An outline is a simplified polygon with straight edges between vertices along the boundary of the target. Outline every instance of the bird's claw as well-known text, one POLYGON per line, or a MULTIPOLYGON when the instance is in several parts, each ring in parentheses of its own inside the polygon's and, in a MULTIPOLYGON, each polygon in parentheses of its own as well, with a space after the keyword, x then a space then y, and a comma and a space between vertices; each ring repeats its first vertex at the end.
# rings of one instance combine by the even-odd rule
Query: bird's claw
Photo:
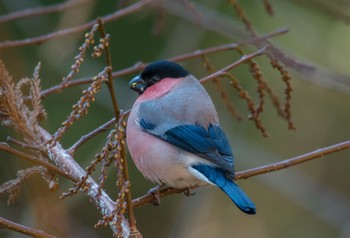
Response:
POLYGON ((161 191, 163 184, 159 185, 149 190, 148 193, 152 193, 154 197, 154 200, 150 203, 155 206, 159 206, 161 203, 160 199, 161 197, 160 191, 161 191))

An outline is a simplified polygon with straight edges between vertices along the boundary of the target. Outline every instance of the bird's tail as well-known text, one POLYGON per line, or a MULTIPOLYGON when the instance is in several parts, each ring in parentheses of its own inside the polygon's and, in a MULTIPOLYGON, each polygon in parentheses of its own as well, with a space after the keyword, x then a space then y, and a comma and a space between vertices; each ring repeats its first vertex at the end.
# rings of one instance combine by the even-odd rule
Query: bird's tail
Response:
POLYGON ((225 172, 219 168, 215 168, 209 165, 204 165, 193 165, 192 167, 197 170, 205 176, 208 180, 216 185, 223 191, 224 191, 240 210, 248 214, 256 214, 256 209, 255 205, 240 187, 230 179, 226 177, 225 172))

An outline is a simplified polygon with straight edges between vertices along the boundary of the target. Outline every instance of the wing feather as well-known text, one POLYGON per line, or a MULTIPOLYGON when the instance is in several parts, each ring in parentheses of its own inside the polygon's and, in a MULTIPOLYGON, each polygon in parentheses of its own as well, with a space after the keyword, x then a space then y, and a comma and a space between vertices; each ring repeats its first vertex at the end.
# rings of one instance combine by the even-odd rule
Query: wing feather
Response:
POLYGON ((141 119, 139 123, 142 129, 164 141, 165 141, 182 149, 212 162, 217 165, 226 172, 229 177, 234 177, 234 172, 233 165, 234 159, 230 145, 224 132, 218 124, 210 124, 207 129, 199 125, 182 125, 174 127, 168 130, 163 134, 159 135, 151 132, 157 127, 154 124, 150 123, 143 119, 141 119))

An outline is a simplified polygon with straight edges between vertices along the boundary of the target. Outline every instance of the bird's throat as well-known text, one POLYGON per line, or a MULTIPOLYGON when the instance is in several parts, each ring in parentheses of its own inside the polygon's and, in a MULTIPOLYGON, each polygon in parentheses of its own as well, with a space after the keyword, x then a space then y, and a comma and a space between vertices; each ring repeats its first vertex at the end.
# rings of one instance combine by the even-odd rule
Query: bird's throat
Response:
POLYGON ((144 93, 139 96, 138 100, 143 100, 141 101, 155 99, 161 97, 167 93, 174 87, 179 83, 181 82, 181 80, 172 78, 164 78, 159 82, 147 88, 144 93))

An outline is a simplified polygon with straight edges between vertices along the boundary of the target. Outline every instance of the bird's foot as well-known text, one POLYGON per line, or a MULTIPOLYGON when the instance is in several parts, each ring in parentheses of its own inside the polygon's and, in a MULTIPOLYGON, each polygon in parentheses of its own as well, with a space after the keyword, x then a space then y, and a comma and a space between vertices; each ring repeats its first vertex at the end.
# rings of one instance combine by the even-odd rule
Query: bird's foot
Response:
POLYGON ((161 203, 160 199, 161 197, 160 191, 164 188, 165 184, 160 184, 153 188, 148 191, 148 193, 152 193, 154 197, 154 200, 150 203, 155 206, 159 206, 161 203))
POLYGON ((194 188, 192 187, 187 187, 189 188, 185 188, 183 191, 184 195, 187 196, 192 196, 196 194, 192 189, 194 188))

